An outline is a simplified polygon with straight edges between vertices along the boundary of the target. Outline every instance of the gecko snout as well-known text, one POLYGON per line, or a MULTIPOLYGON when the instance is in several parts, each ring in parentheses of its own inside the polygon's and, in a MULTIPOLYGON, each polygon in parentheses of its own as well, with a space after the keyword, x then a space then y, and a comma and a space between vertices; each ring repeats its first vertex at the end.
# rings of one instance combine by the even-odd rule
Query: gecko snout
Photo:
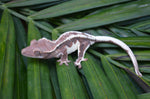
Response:
POLYGON ((22 49, 21 52, 22 55, 26 54, 25 53, 25 49, 22 49))
POLYGON ((21 54, 25 56, 31 55, 32 53, 25 48, 21 50, 21 54))
POLYGON ((24 55, 26 54, 26 49, 25 48, 21 50, 21 54, 24 55))

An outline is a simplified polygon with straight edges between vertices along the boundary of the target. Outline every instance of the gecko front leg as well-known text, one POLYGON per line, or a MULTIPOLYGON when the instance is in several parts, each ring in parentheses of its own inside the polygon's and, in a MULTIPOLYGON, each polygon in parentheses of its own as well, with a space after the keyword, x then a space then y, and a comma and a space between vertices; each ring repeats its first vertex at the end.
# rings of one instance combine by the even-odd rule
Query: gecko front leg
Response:
POLYGON ((61 57, 59 60, 56 61, 61 63, 58 65, 62 65, 63 63, 68 66, 68 64, 70 61, 69 59, 68 61, 68 56, 66 48, 65 50, 64 48, 60 54, 60 58, 61 57))
POLYGON ((77 68, 81 68, 82 67, 81 64, 82 61, 87 61, 89 59, 85 58, 84 57, 85 53, 87 49, 88 49, 90 45, 90 41, 84 41, 81 43, 80 44, 78 48, 78 59, 75 59, 77 60, 73 63, 77 66, 79 67, 77 68))

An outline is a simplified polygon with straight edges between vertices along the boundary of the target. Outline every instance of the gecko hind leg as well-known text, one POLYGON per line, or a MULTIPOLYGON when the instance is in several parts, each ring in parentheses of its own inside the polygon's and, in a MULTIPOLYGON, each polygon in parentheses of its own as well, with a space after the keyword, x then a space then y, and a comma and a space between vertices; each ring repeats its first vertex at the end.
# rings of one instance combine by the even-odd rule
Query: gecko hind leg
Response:
POLYGON ((81 68, 82 67, 81 64, 82 61, 87 61, 89 59, 85 58, 84 57, 85 53, 88 48, 89 48, 90 44, 90 42, 85 41, 87 42, 82 42, 82 43, 78 48, 78 59, 75 59, 77 60, 73 63, 77 66, 79 67, 77 68, 81 68))

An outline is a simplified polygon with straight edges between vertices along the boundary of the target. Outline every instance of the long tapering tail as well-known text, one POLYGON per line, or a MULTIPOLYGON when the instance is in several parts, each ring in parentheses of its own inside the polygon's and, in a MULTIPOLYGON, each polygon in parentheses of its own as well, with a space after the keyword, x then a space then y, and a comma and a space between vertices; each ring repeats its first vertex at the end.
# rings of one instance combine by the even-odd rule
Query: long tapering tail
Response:
POLYGON ((115 44, 119 46, 126 51, 131 59, 132 62, 134 66, 135 72, 137 75, 141 77, 142 75, 139 70, 138 65, 136 58, 133 53, 132 51, 125 43, 118 39, 112 37, 104 36, 96 36, 95 39, 96 42, 109 42, 115 44))

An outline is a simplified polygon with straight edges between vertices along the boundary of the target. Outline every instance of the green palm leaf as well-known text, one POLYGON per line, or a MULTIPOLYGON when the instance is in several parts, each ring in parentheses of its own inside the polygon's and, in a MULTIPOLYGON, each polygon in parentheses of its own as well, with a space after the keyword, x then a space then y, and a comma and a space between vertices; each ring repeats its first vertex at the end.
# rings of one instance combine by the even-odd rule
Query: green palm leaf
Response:
POLYGON ((0 27, 1 35, 0 37, 1 41, 1 48, 0 52, 2 56, 1 55, 0 62, 0 66, 1 72, 0 70, 1 75, 0 76, 1 76, 0 81, 1 79, 0 84, 0 94, 3 99, 9 99, 7 98, 12 99, 13 97, 13 91, 14 79, 15 63, 15 32, 13 20, 11 16, 8 12, 9 11, 5 10, 3 15, 2 18, 0 27))
POLYGON ((37 1, 33 0, 18 0, 20 1, 17 0, 15 1, 13 1, 6 4, 6 6, 11 7, 15 7, 28 6, 39 4, 47 3, 49 2, 58 1, 56 0, 46 0, 40 1, 42 0, 35 0, 37 1))
MULTIPOLYGON (((46 98, 47 99, 47 98, 51 99, 53 97, 52 94, 52 90, 49 77, 49 72, 48 68, 46 64, 44 64, 44 61, 33 59, 31 59, 29 60, 28 61, 27 75, 28 81, 28 98, 32 98, 30 99, 36 98, 41 99, 42 97, 42 99, 46 98)), ((33 24, 32 19, 29 23, 28 36, 28 45, 33 38, 39 39, 40 37, 40 32, 38 30, 33 24)))
MULTIPOLYGON (((31 97, 31 99, 35 98, 40 99, 42 98, 41 93, 41 89, 40 74, 40 64, 39 60, 33 59, 29 59, 28 62, 27 72, 27 76, 28 80, 27 79, 28 83, 28 98, 30 99, 31 97)), ((28 45, 29 45, 31 40, 36 38, 37 39, 41 38, 40 37, 40 34, 37 29, 33 24, 32 21, 30 21, 28 31, 28 45)))
POLYGON ((16 73, 15 78, 15 88, 14 97, 20 99, 18 98, 26 99, 27 97, 27 71, 26 67, 27 63, 27 59, 26 57, 22 57, 21 52, 20 54, 20 50, 26 46, 26 33, 22 23, 21 24, 21 20, 15 17, 14 20, 15 25, 16 37, 16 62, 15 75, 16 73))
POLYGON ((82 83, 81 79, 78 74, 73 63, 70 63, 69 66, 63 65, 61 66, 57 64, 56 67, 57 65, 57 72, 59 84, 62 98, 65 99, 77 98, 77 99, 79 98, 84 99, 88 98, 87 95, 86 91, 82 83), (71 94, 68 94, 69 93, 71 94))
POLYGON ((106 0, 108 1, 104 0, 71 0, 69 1, 56 6, 45 9, 37 13, 30 16, 31 18, 36 19, 40 19, 54 17, 63 15, 76 12, 82 11, 94 8, 101 7, 114 4, 117 3, 125 2, 126 1, 130 1, 128 0, 106 0))
POLYGON ((150 7, 149 5, 150 1, 146 0, 141 0, 139 1, 131 2, 110 7, 103 9, 98 13, 93 15, 88 16, 81 19, 75 21, 58 27, 57 29, 63 32, 65 31, 72 30, 78 30, 90 28, 109 24, 116 22, 118 22, 131 19, 140 17, 144 16, 149 15, 150 7))
POLYGON ((102 98, 121 99, 148 99, 150 96, 148 92, 150 91, 150 53, 149 49, 150 47, 150 13, 150 0, 43 0, 18 0, 9 2, 9 0, 2 0, 0 3, 0 16, 1 20, 0 29, 0 98, 5 99, 11 98, 24 99, 28 98, 35 99, 69 99, 73 98, 82 99, 98 99, 102 98), (71 61, 68 66, 64 65, 60 66, 56 61, 56 59, 43 60, 28 58, 21 55, 21 50, 29 44, 31 40, 35 39, 37 40, 43 37, 50 39, 56 40, 62 32, 70 31, 71 30, 81 30, 96 36, 98 35, 113 36, 125 42, 133 51, 137 58, 140 70, 144 76, 139 77, 135 74, 133 66, 130 59, 125 52, 119 47, 115 45, 106 43, 97 43, 91 46, 84 57, 88 58, 88 61, 82 62, 82 69, 76 68, 73 63, 77 57, 76 52, 68 56, 71 61))
POLYGON ((114 90, 112 84, 107 80, 109 80, 104 73, 104 72, 100 66, 98 65, 100 65, 99 62, 95 62, 100 60, 95 60, 94 57, 90 56, 92 55, 87 54, 86 57, 87 59, 88 57, 88 61, 83 63, 83 76, 85 76, 89 85, 89 87, 93 96, 94 99, 103 98, 118 98, 118 96, 116 92, 114 90))

